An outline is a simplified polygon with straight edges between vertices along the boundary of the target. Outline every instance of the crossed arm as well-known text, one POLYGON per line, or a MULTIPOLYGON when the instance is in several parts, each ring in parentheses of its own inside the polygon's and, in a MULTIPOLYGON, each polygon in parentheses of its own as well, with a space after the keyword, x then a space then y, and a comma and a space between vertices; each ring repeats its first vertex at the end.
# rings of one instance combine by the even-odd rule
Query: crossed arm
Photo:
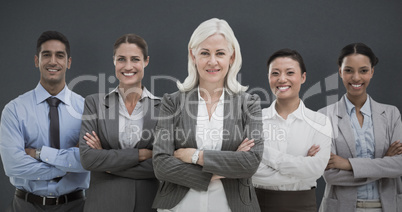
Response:
MULTIPOLYGON (((168 95, 165 95, 160 109, 160 116, 162 117, 158 122, 156 139, 155 139, 153 160, 155 169, 155 173, 158 179, 198 190, 207 190, 210 181, 223 177, 230 178, 250 178, 255 172, 261 159, 263 143, 259 136, 255 137, 247 136, 251 140, 244 140, 237 149, 242 151, 216 151, 206 150, 200 152, 199 159, 196 164, 191 164, 191 157, 197 149, 193 148, 177 148, 173 128, 175 122, 175 118, 180 119, 177 114, 176 102, 168 95)), ((250 100, 248 107, 250 114, 255 117, 261 117, 261 112, 259 104, 259 99, 250 100)), ((245 126, 249 126, 250 129, 256 129, 261 131, 262 125, 260 120, 249 119, 245 121, 245 126)))
MULTIPOLYGON (((27 147, 25 142, 27 138, 24 137, 23 128, 25 127, 19 122, 17 110, 11 105, 7 105, 3 111, 1 120, 0 135, 0 151, 7 176, 20 178, 30 180, 49 180, 66 175, 69 172, 86 172, 81 165, 78 148, 74 147, 66 149, 55 149, 47 146, 43 146, 40 156, 40 160, 35 159, 36 157, 36 150, 37 146, 31 146, 27 147)), ((37 142, 38 146, 41 142, 37 142)))
POLYGON ((118 176, 134 179, 146 179, 155 178, 151 157, 152 155, 152 150, 135 148, 131 149, 111 149, 106 146, 102 146, 102 142, 107 146, 107 141, 102 141, 100 139, 98 135, 98 119, 93 114, 99 115, 97 109, 98 105, 94 100, 95 97, 86 97, 83 117, 90 117, 92 118, 83 119, 82 123, 80 139, 80 144, 81 162, 84 168, 91 171, 106 172, 118 176))
MULTIPOLYGON (((152 169, 152 150, 146 149, 138 149, 138 159, 139 163, 136 165, 132 167, 126 169, 113 171, 104 171, 107 172, 107 173, 123 177, 135 179, 142 179, 155 178, 155 176, 152 169)), ((103 149, 99 138, 95 131, 92 131, 92 134, 87 132, 83 138, 84 138, 89 147, 93 148, 91 149, 101 150, 103 149)))
MULTIPOLYGON (((348 171, 353 171, 353 167, 350 161, 350 160, 344 158, 333 153, 331 153, 331 155, 330 159, 326 168, 326 170, 331 169, 338 169, 348 171)), ((390 157, 402 154, 402 144, 399 140, 393 142, 388 149, 384 157, 390 157)))
MULTIPOLYGON (((188 163, 191 164, 192 162, 192 157, 196 150, 195 148, 180 148, 175 151, 173 156, 178 159, 184 162, 184 163, 188 163)), ((250 140, 247 138, 243 140, 243 141, 239 146, 237 150, 238 151, 248 152, 255 144, 253 139, 250 140)), ((204 166, 204 151, 200 151, 199 153, 199 157, 197 163, 198 165, 203 166, 204 166)), ((211 181, 219 179, 226 178, 224 177, 219 175, 213 174, 211 181)))
POLYGON ((264 186, 276 186, 293 184, 305 181, 317 180, 323 173, 329 157, 330 151, 330 138, 323 135, 324 134, 319 134, 317 138, 318 143, 311 146, 304 156, 296 156, 280 152, 280 151, 266 145, 264 148, 264 152, 263 159, 259 167, 257 172, 253 177, 253 183, 264 186))
POLYGON ((332 149, 332 153, 325 172, 324 175, 325 180, 332 185, 345 186, 360 186, 380 179, 384 177, 394 178, 402 175, 400 168, 402 164, 402 143, 398 140, 391 144, 383 158, 377 158, 373 159, 367 158, 344 158, 338 155, 334 147, 332 149))

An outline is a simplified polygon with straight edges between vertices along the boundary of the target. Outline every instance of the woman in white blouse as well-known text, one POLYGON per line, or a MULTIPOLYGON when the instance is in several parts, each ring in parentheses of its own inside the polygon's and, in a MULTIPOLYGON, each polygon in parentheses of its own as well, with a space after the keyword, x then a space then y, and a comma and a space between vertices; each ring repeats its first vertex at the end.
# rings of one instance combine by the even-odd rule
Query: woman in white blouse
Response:
POLYGON ((153 153, 153 160, 156 177, 162 181, 153 205, 159 211, 175 211, 226 212, 230 211, 247 212, 260 212, 254 189, 251 182, 251 177, 257 169, 262 156, 263 144, 260 134, 262 130, 261 113, 259 97, 244 92, 247 88, 239 84, 236 77, 240 69, 242 60, 239 45, 232 30, 226 21, 214 18, 200 24, 191 37, 188 47, 188 76, 183 83, 178 83, 179 91, 172 94, 166 94, 162 100, 153 153))
POLYGON ((321 114, 306 108, 299 96, 301 85, 306 81, 306 69, 302 57, 296 50, 283 49, 274 53, 268 60, 268 77, 271 90, 276 98, 269 108, 263 109, 262 113, 263 123, 264 152, 262 161, 253 179, 259 203, 262 211, 282 211, 313 212, 317 211, 315 195, 316 180, 323 174, 330 155, 331 126, 327 117, 321 114))
POLYGON ((153 131, 157 121, 154 117, 158 112, 158 108, 160 104, 160 99, 155 97, 143 86, 142 81, 145 71, 145 67, 149 64, 148 47, 144 39, 134 34, 125 34, 116 40, 114 46, 113 59, 116 77, 119 81, 119 85, 113 90, 106 94, 95 94, 86 96, 79 145, 82 165, 86 169, 91 171, 90 187, 86 193, 85 211, 132 211, 151 212, 156 210, 151 207, 158 185, 158 181, 154 175, 152 163, 152 144, 154 140, 153 131))

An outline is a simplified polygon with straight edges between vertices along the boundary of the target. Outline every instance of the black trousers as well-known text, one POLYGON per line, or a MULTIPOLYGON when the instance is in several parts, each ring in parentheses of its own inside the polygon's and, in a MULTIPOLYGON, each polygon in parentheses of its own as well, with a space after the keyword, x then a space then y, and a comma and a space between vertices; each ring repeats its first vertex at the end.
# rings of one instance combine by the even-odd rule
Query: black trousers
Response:
POLYGON ((259 203, 262 212, 315 212, 317 211, 315 191, 315 188, 310 190, 300 191, 280 191, 268 190, 256 188, 255 190, 259 203))
POLYGON ((55 211, 60 212, 82 212, 84 207, 85 199, 81 199, 66 203, 67 204, 57 205, 46 205, 44 206, 31 203, 19 198, 14 195, 14 197, 11 204, 7 210, 5 211, 8 212, 51 212, 55 211))

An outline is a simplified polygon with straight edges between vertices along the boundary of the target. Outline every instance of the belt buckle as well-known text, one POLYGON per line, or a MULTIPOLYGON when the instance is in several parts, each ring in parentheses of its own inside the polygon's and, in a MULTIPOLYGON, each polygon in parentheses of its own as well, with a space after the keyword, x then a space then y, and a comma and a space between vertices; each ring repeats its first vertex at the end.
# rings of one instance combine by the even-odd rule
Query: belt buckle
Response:
POLYGON ((357 201, 356 207, 357 206, 359 208, 380 208, 382 207, 381 202, 375 201, 377 202, 363 201, 357 201))
POLYGON ((44 207, 46 204, 46 199, 56 199, 56 204, 54 205, 58 205, 59 203, 59 197, 48 197, 44 196, 43 198, 42 196, 42 201, 43 199, 42 204, 44 207))

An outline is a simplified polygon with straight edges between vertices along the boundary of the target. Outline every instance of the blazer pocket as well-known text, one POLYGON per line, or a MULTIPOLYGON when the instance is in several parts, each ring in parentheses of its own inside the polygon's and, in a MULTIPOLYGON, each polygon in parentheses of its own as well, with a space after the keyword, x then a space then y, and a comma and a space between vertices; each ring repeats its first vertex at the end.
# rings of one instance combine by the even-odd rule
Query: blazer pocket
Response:
POLYGON ((161 196, 165 196, 171 193, 177 186, 178 185, 169 182, 163 181, 162 182, 159 187, 159 193, 161 196))
POLYGON ((339 200, 325 197, 322 200, 319 212, 338 212, 339 210, 339 200))
POLYGON ((252 187, 250 178, 246 178, 248 179, 239 179, 239 193, 241 201, 246 205, 250 205, 252 201, 252 196, 253 198, 252 192, 254 192, 252 187))

